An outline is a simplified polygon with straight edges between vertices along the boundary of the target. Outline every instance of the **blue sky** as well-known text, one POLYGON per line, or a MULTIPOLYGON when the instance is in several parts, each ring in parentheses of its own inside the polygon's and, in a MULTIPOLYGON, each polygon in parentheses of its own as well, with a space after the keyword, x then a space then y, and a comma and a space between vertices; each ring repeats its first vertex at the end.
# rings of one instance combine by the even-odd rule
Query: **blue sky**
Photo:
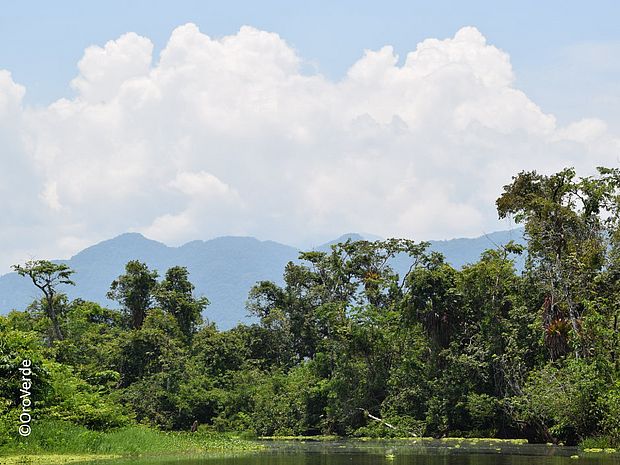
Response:
POLYGON ((224 235, 246 235, 307 247, 353 231, 419 240, 472 236, 514 226, 510 221, 498 221, 493 203, 513 174, 526 169, 550 173, 570 165, 586 176, 598 166, 617 166, 620 160, 620 7, 613 1, 466 1, 405 2, 137 1, 39 1, 5 2, 0 15, 0 197, 0 272, 27 258, 65 258, 91 244, 131 230, 171 245, 224 235))
POLYGON ((618 61, 615 53, 620 51, 620 3, 616 1, 547 0, 497 1, 325 1, 300 2, 290 1, 178 1, 147 0, 91 2, 65 0, 60 2, 40 1, 5 2, 0 19, 0 68, 11 70, 16 81, 27 86, 26 103, 48 103, 60 97, 73 94, 67 83, 76 75, 76 64, 87 46, 104 43, 128 31, 134 31, 154 41, 156 53, 163 47, 174 27, 193 21, 209 36, 218 37, 234 33, 245 24, 279 34, 322 73, 334 79, 340 78, 365 49, 376 49, 389 43, 402 56, 426 37, 450 38, 460 27, 471 25, 476 27, 496 46, 510 53, 518 85, 544 108, 564 121, 586 113, 591 116, 605 116, 616 121, 614 110, 617 100, 607 101, 602 93, 611 88, 618 90, 620 66, 603 62, 618 61), (596 57, 580 56, 578 47, 591 46, 596 57))

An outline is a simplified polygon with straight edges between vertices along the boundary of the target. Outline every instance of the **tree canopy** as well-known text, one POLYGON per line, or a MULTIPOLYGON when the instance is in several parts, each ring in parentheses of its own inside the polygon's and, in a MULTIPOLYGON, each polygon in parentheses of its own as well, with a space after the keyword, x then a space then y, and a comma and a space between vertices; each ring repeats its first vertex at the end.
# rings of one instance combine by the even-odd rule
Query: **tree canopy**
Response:
POLYGON ((246 307, 255 320, 223 332, 208 320, 208 298, 196 296, 188 269, 176 266, 166 270, 162 279, 144 263, 132 260, 110 287, 109 296, 121 304, 119 311, 78 299, 68 303, 57 286, 71 284, 72 271, 65 266, 37 260, 14 269, 32 280, 44 295, 27 310, 0 317, 0 400, 10 408, 0 419, 0 443, 18 407, 14 372, 17 361, 26 355, 33 360, 40 416, 103 429, 137 422, 169 430, 189 429, 196 421, 218 431, 242 431, 261 435, 434 436, 520 437, 543 442, 620 444, 620 382, 618 316, 620 305, 620 171, 600 167, 597 175, 579 178, 572 168, 548 175, 531 172, 517 173, 496 202, 499 217, 511 216, 525 227, 527 247, 512 243, 485 251, 477 261, 456 269, 424 243, 403 239, 349 241, 333 245, 328 252, 308 251, 285 266, 281 283, 260 280, 250 291, 246 307), (516 271, 514 261, 520 253, 526 256, 525 269, 516 271), (408 263, 408 272, 400 274, 395 271, 395 261, 408 263))

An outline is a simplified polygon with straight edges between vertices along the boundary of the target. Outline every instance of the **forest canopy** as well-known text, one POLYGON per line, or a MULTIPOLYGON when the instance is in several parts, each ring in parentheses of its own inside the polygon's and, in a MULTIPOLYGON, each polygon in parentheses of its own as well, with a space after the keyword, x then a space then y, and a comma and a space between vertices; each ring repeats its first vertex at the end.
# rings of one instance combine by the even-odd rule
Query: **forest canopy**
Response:
POLYGON ((188 430, 195 421, 219 431, 241 431, 259 435, 436 436, 505 437, 572 444, 594 437, 607 444, 620 444, 620 402, 618 320, 620 293, 620 170, 600 167, 596 176, 580 177, 570 168, 548 176, 534 172, 519 172, 496 201, 499 217, 511 217, 525 226, 526 248, 514 243, 484 252, 478 261, 455 270, 440 254, 429 252, 427 243, 403 239, 338 243, 328 252, 303 252, 298 263, 289 262, 283 271, 283 286, 269 281, 257 282, 248 295, 247 308, 257 321, 220 332, 208 319, 208 299, 196 296, 187 269, 173 266, 162 275, 138 261, 130 261, 111 284, 108 296, 120 304, 118 311, 79 299, 71 301, 57 289, 59 283, 71 284, 72 269, 41 260, 15 266, 15 270, 40 289, 42 296, 23 311, 12 311, 0 319, 0 448, 17 440, 17 420, 20 414, 19 367, 24 359, 32 360, 33 417, 35 422, 64 421, 100 431, 138 423, 165 430, 188 430), (390 267, 397 256, 411 264, 407 273, 401 276, 390 267), (524 253, 525 269, 517 273, 513 260, 524 253))

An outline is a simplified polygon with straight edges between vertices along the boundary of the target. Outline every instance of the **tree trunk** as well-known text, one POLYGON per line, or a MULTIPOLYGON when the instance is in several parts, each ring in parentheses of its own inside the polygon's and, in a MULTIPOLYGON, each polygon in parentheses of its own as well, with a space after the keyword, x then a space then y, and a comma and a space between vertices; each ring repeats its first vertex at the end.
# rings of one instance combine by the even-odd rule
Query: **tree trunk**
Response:
POLYGON ((416 437, 417 437, 417 435, 411 431, 403 430, 387 422, 382 419, 371 414, 366 410, 361 408, 357 409, 360 410, 364 413, 364 415, 373 420, 379 422, 385 426, 391 429, 404 431, 406 433, 411 436, 416 437))
POLYGON ((47 312, 52 324, 54 336, 57 340, 63 340, 64 338, 60 328, 60 326, 55 309, 53 303, 53 295, 49 295, 46 293, 47 308, 47 312))

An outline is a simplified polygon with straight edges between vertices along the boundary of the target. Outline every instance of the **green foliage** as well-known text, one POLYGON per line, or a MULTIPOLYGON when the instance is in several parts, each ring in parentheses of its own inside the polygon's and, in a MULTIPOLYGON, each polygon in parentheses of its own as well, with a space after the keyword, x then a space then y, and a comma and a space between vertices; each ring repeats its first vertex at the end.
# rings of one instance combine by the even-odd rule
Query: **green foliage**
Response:
MULTIPOLYGON (((605 448, 611 446, 616 447, 620 445, 620 382, 617 381, 612 387, 599 398, 598 407, 601 414, 599 427, 606 440, 605 448)), ((598 446, 589 446, 593 448, 598 446)))
POLYGON ((567 359, 559 366, 553 363, 532 371, 520 397, 514 399, 514 407, 517 411, 520 419, 534 423, 547 430, 553 436, 564 442, 574 442, 594 433, 598 433, 598 425, 602 412, 599 405, 599 400, 605 389, 606 383, 604 377, 598 370, 595 364, 580 360, 567 359))
POLYGON ((48 361, 45 356, 45 352, 40 335, 34 332, 24 332, 15 330, 8 326, 6 318, 0 316, 0 405, 9 409, 17 409, 20 405, 20 391, 22 375, 18 368, 22 366, 22 361, 28 359, 31 363, 31 372, 32 385, 30 390, 35 407, 44 406, 46 398, 53 387, 51 382, 48 361))
POLYGON ((74 367, 76 373, 93 385, 110 390, 119 382, 118 363, 121 353, 119 341, 123 336, 123 319, 120 312, 104 308, 94 302, 87 302, 77 299, 67 306, 66 321, 63 327, 67 335, 65 340, 56 342, 50 351, 54 356, 55 360, 74 367))
POLYGON ((467 397, 466 406, 466 410, 472 422, 473 432, 472 437, 494 437, 498 431, 497 419, 501 416, 502 403, 498 398, 485 394, 470 393, 467 397))
POLYGON ((197 326, 202 322, 202 312, 210 302, 205 298, 195 298, 193 295, 194 285, 188 280, 189 274, 185 267, 172 267, 167 271, 164 280, 157 287, 155 294, 155 298, 164 311, 174 316, 182 332, 186 337, 189 340, 196 330, 197 326))
POLYGON ((135 260, 127 263, 125 270, 125 274, 121 275, 111 283, 110 289, 107 295, 109 299, 116 300, 121 304, 126 315, 131 328, 138 329, 142 326, 148 310, 150 309, 153 298, 153 292, 157 285, 158 272, 149 270, 146 264, 135 260))
POLYGON ((0 453, 29 453, 84 454, 127 455, 138 456, 160 454, 199 454, 208 451, 232 451, 255 450, 261 447, 253 442, 226 435, 202 431, 195 433, 166 433, 140 426, 131 426, 103 432, 91 430, 65 421, 45 420, 37 423, 31 435, 27 438, 16 438, 0 447, 0 453))
POLYGON ((66 420, 78 425, 82 425, 92 429, 99 430, 113 428, 129 424, 130 418, 125 408, 112 397, 103 395, 94 387, 79 378, 75 377, 68 366, 54 363, 49 363, 51 389, 46 402, 47 406, 39 411, 45 418, 66 420))
POLYGON ((565 169, 548 177, 534 172, 523 172, 514 177, 512 183, 504 187, 504 194, 496 201, 500 218, 513 214, 517 221, 525 223, 530 271, 544 292, 543 317, 546 344, 552 359, 558 359, 571 350, 583 350, 581 323, 588 300, 593 297, 595 278, 606 266, 606 254, 610 249, 608 239, 615 236, 616 226, 613 221, 618 215, 617 192, 619 185, 616 172, 599 168, 600 177, 594 178, 577 178, 574 169, 565 169))
POLYGON ((247 435, 316 435, 473 437, 478 436, 523 437, 533 441, 620 445, 620 361, 619 344, 620 272, 620 170, 600 168, 598 176, 579 178, 571 168, 549 176, 528 172, 518 173, 497 201, 499 217, 512 216, 524 224, 528 241, 527 249, 512 243, 483 253, 479 261, 455 270, 440 254, 426 252, 427 244, 401 239, 336 243, 329 252, 306 252, 284 268, 283 285, 262 281, 250 290, 247 306, 258 322, 222 332, 201 318, 209 300, 194 295, 187 268, 171 267, 159 283, 157 272, 134 260, 111 285, 109 296, 122 304, 120 312, 80 300, 69 302, 55 287, 61 283, 70 284, 71 269, 46 262, 31 262, 15 269, 31 279, 45 294, 24 312, 13 312, 0 319, 0 448, 24 445, 12 430, 20 408, 18 364, 26 357, 33 362, 33 393, 37 423, 29 443, 40 450, 134 452, 180 447, 200 449, 210 431, 233 431, 247 435), (522 275, 515 272, 514 256, 525 252, 528 263, 522 275), (200 423, 199 435, 187 436, 150 430, 187 430, 200 423), (392 267, 396 260, 409 264, 408 272, 399 276, 392 267))
POLYGON ((46 260, 27 261, 24 265, 14 265, 13 268, 20 276, 25 276, 29 277, 35 286, 43 292, 44 296, 44 303, 43 307, 52 324, 53 336, 56 340, 61 340, 64 338, 60 321, 62 306, 62 294, 58 294, 57 286, 62 285, 76 285, 70 278, 74 271, 64 264, 56 264, 46 260))

